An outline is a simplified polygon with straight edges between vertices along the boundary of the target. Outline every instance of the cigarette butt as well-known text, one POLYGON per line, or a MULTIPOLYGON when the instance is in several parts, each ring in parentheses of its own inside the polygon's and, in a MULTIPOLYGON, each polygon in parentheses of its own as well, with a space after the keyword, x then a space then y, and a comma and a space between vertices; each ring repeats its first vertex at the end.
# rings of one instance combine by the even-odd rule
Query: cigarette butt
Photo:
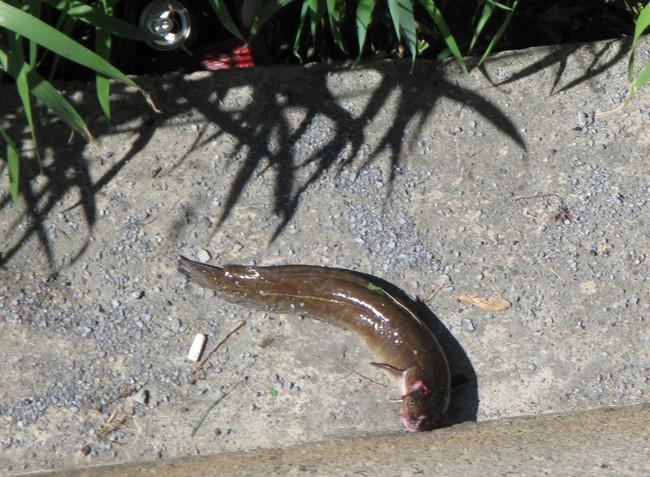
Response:
POLYGON ((189 361, 198 362, 204 349, 207 338, 205 334, 197 333, 195 337, 187 357, 189 361))

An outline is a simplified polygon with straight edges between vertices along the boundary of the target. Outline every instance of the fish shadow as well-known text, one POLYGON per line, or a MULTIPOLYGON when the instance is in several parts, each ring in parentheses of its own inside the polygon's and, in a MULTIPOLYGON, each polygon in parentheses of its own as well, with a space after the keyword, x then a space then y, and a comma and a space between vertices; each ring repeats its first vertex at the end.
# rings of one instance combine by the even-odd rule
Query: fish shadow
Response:
POLYGON ((478 386, 476 374, 470 359, 461 345, 438 317, 430 309, 422 300, 411 298, 408 294, 393 284, 381 278, 359 272, 355 272, 375 285, 379 286, 386 292, 402 301, 419 317, 435 336, 447 357, 451 375, 451 398, 448 412, 439 427, 446 427, 468 421, 476 421, 478 409, 478 386))

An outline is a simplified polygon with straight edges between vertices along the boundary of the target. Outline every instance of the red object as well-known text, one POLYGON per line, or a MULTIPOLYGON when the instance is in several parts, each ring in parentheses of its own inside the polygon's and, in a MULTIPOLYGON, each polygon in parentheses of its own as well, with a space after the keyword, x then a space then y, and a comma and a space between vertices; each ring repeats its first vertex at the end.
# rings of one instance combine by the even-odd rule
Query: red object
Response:
POLYGON ((223 52, 223 45, 218 44, 211 47, 207 47, 200 52, 194 52, 200 59, 200 63, 203 69, 211 71, 234 68, 243 68, 256 66, 253 59, 252 54, 249 47, 244 45, 239 45, 231 49, 230 52, 223 52))

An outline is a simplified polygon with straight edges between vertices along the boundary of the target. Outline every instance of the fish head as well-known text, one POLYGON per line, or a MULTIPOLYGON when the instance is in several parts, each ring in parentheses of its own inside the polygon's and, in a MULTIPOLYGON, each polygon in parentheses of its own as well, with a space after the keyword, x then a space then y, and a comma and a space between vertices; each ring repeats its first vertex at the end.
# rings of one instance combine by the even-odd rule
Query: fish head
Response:
POLYGON ((441 395, 436 388, 428 384, 426 377, 420 368, 415 367, 407 369, 404 373, 403 380, 403 386, 405 393, 402 397, 403 404, 400 413, 400 420, 406 430, 410 432, 430 431, 438 426, 446 410, 446 405, 445 400, 441 395))

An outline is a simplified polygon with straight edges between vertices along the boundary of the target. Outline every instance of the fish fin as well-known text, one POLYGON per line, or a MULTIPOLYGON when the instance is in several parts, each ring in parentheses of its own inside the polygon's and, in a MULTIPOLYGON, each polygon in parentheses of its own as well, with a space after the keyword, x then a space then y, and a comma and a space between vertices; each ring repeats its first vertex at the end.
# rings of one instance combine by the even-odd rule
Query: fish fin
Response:
POLYGON ((404 370, 395 367, 391 365, 386 363, 370 362, 371 365, 387 371, 396 377, 401 377, 403 374, 404 370))

